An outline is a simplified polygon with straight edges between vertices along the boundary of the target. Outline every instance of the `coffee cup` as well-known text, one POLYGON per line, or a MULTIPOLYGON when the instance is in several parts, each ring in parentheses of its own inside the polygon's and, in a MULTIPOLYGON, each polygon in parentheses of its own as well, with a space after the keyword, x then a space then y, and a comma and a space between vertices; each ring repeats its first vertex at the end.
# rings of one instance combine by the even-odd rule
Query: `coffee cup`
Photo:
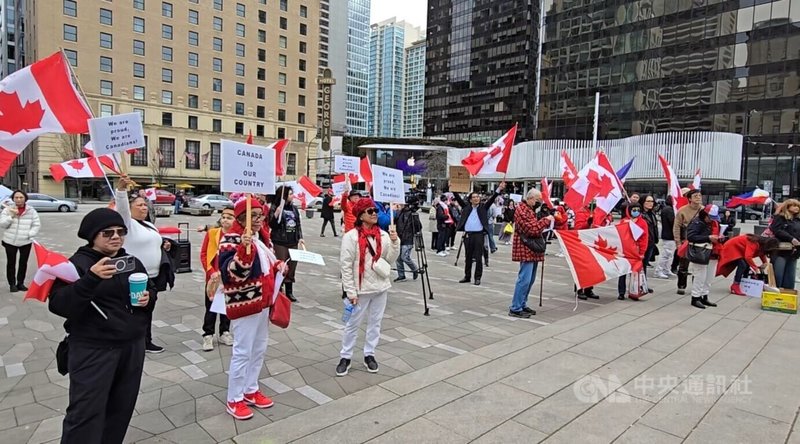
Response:
POLYGON ((133 273, 128 277, 129 283, 130 299, 132 307, 133 306, 139 305, 139 298, 143 295, 147 288, 148 275, 144 273, 133 273))

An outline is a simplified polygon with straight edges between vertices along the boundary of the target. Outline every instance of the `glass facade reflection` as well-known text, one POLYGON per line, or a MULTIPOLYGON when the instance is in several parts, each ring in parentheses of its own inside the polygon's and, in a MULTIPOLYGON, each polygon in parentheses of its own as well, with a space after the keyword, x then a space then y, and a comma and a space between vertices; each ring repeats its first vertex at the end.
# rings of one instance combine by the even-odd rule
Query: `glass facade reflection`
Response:
POLYGON ((449 139, 483 139, 491 141, 508 130, 515 122, 519 122, 518 141, 533 138, 533 115, 539 27, 538 1, 528 2, 513 0, 428 0, 428 9, 424 135, 445 137, 449 139))
POLYGON ((612 139, 641 134, 671 131, 725 131, 743 134, 745 138, 742 187, 764 186, 764 181, 773 181, 775 197, 780 198, 787 194, 798 195, 800 179, 796 166, 800 149, 800 0, 636 0, 611 0, 602 2, 586 0, 545 0, 545 34, 542 55, 540 114, 536 136, 541 139, 592 139, 593 129, 594 93, 601 91, 599 139, 612 139))

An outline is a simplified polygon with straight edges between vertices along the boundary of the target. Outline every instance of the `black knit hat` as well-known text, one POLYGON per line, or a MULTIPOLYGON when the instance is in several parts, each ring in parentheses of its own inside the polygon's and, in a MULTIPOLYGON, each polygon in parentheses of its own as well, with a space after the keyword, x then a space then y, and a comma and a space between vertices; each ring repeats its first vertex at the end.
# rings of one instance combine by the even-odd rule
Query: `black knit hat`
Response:
POLYGON ((125 227, 125 222, 118 212, 107 208, 99 208, 93 210, 86 215, 81 222, 78 232, 78 237, 87 241, 91 244, 96 236, 99 232, 113 226, 125 227))

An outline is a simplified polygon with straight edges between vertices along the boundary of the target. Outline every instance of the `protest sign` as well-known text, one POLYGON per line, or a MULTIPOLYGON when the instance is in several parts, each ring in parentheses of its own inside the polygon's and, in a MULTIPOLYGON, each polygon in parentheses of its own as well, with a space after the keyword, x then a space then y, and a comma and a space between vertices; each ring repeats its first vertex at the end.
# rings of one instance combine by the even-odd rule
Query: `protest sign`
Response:
POLYGON ((404 203, 405 199, 403 177, 403 172, 400 170, 373 165, 373 196, 375 200, 379 202, 400 203, 404 203))
POLYGON ((339 155, 335 155, 335 162, 334 171, 340 173, 347 173, 360 174, 360 161, 359 157, 339 155))
POLYGON ((449 173, 450 191, 461 192, 466 193, 471 191, 471 180, 469 172, 465 167, 459 165, 457 166, 449 166, 449 173))
POLYGON ((130 113, 89 119, 88 123, 91 140, 94 148, 94 152, 95 156, 99 156, 134 149, 143 148, 145 145, 140 113, 130 113))
POLYGON ((509 194, 509 198, 518 204, 522 202, 522 195, 518 194, 509 194))
POLYGON ((325 266, 324 258, 320 254, 306 251, 307 250, 289 249, 290 256, 291 260, 323 266, 325 266))
POLYGON ((221 165, 220 172, 221 192, 236 192, 270 194, 275 194, 275 151, 262 146, 248 144, 227 140, 221 140, 221 153, 220 157, 221 165))
POLYGON ((332 190, 334 195, 338 195, 342 194, 346 191, 347 187, 346 180, 346 176, 341 175, 339 176, 335 176, 331 185, 332 190))

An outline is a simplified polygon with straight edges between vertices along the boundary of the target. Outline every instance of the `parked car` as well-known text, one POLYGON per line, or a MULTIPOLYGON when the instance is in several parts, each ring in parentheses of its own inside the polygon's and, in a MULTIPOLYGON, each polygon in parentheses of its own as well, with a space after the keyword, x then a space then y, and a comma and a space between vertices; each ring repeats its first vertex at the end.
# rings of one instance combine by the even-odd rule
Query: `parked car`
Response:
POLYGON ((173 205, 176 198, 175 194, 167 191, 158 189, 156 192, 156 197, 155 204, 166 204, 173 205))
POLYGON ((57 199, 44 194, 34 193, 28 193, 29 198, 27 204, 29 205, 39 212, 51 211, 66 212, 77 211, 78 206, 75 202, 67 200, 57 199))
MULTIPOLYGON (((744 212, 745 218, 749 220, 756 221, 761 220, 764 216, 763 211, 747 207, 745 207, 744 212)), ((741 220, 741 214, 742 208, 740 207, 735 209, 731 209, 721 208, 720 211, 722 213, 727 210, 735 213, 737 220, 741 220)))
POLYGON ((234 208, 234 203, 229 199, 223 195, 209 194, 204 194, 199 196, 190 198, 188 204, 189 208, 201 208, 217 210, 221 210, 225 208, 234 208))

